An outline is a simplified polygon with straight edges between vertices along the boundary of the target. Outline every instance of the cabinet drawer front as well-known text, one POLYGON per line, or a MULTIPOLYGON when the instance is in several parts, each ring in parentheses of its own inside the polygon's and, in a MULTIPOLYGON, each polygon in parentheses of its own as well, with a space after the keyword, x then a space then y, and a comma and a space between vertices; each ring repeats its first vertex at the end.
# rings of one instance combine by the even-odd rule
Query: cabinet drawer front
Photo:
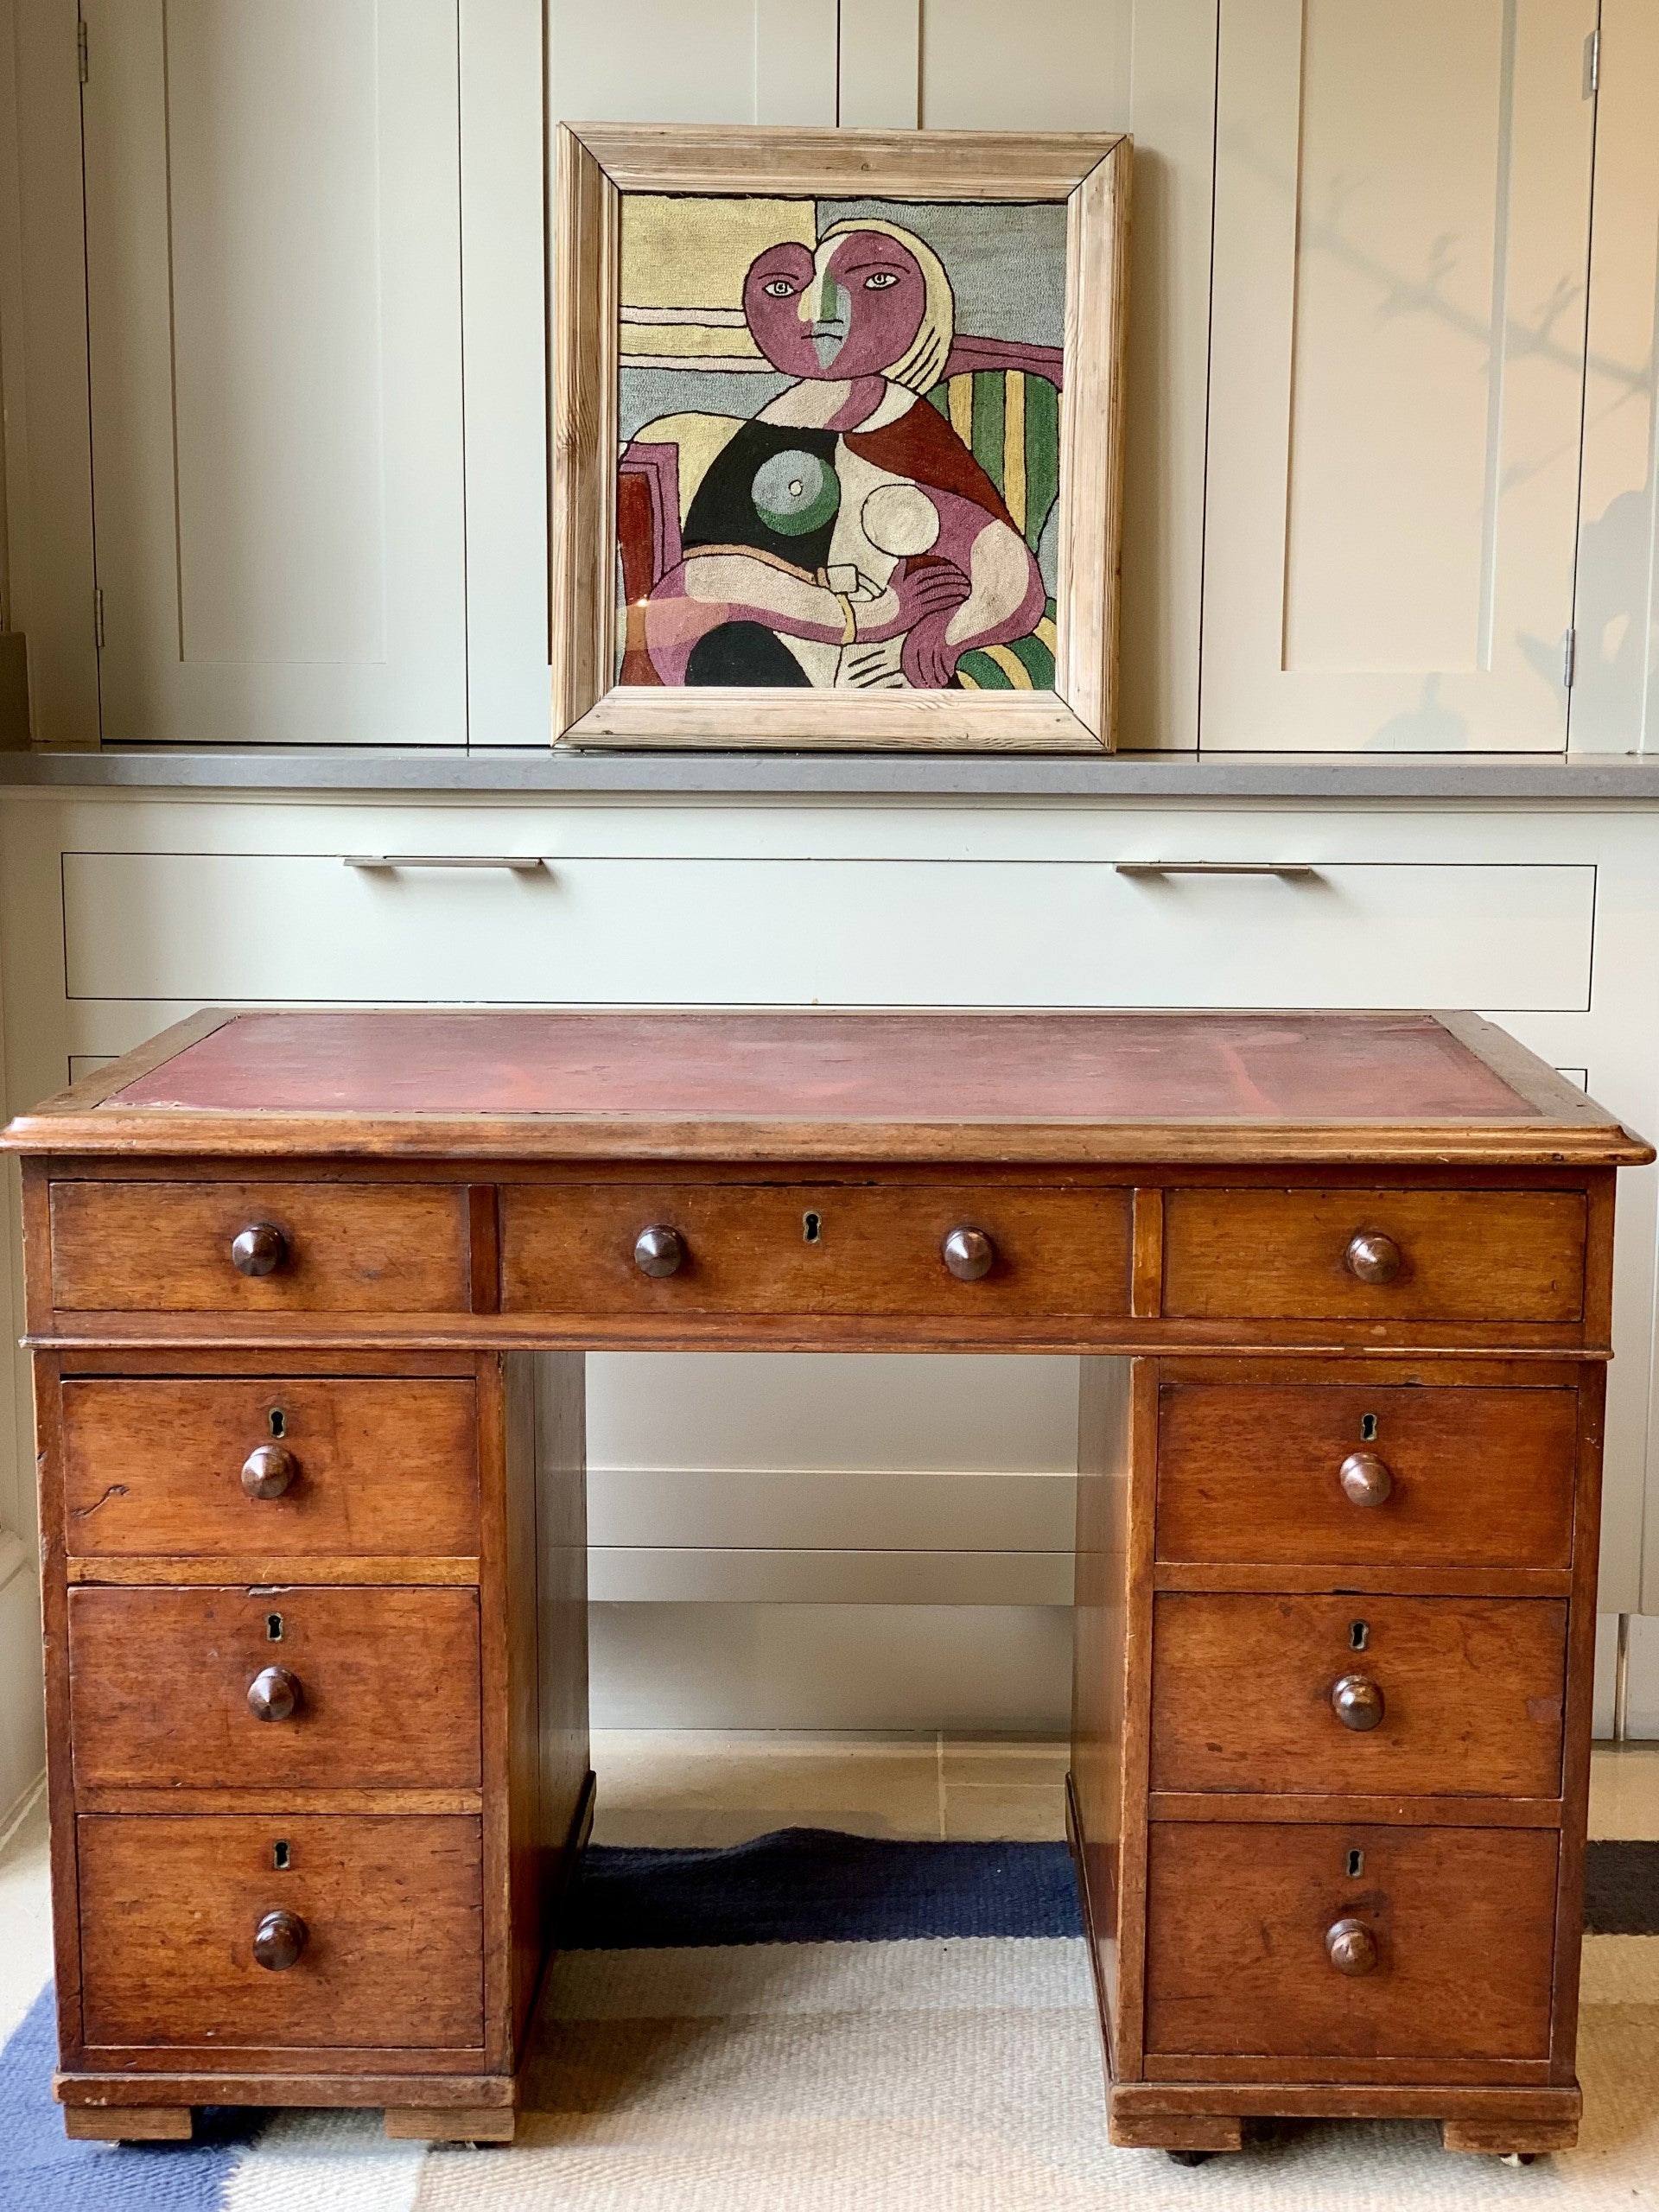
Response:
POLYGON ((483 2038, 482 1895, 480 1821, 473 1816, 353 1818, 303 1815, 274 1816, 85 1815, 77 1821, 85 2036, 91 2045, 284 2049, 353 2048, 477 2049, 483 2038), (275 1910, 295 1914, 305 1925, 299 1957, 283 1971, 260 1965, 253 1944, 262 1920, 275 1910))
POLYGON ((1571 1563, 1578 1395, 1573 1388, 1503 1389, 1344 1385, 1287 1386, 1180 1381, 1160 1387, 1156 1551, 1160 1560, 1311 1565, 1331 1562, 1562 1569, 1571 1563))
MULTIPOLYGON (((1120 817, 926 810, 823 810, 808 800, 766 810, 584 808, 550 823, 546 810, 378 807, 340 832, 341 842, 393 852, 558 854, 540 871, 342 868, 340 851, 67 851, 61 856, 67 991, 71 1001, 536 1003, 555 995, 564 1004, 1262 1007, 1582 1010, 1589 1004, 1596 867, 1493 857, 1516 849, 1482 828, 1484 861, 1416 859, 1422 832, 1357 829, 1354 816, 1159 810, 1120 817), (1160 855, 1259 864, 1307 857, 1318 877, 1132 877, 1109 865, 1160 855), (280 914, 287 926, 246 927, 245 917, 280 914)), ((316 836, 316 814, 245 811, 250 837, 316 836)))
POLYGON ((1548 1600, 1165 1593, 1154 1604, 1151 1786, 1156 1791, 1560 1796, 1567 1605, 1548 1600))
POLYGON ((1157 2079, 1159 2056, 1535 2060, 1548 2056, 1558 1842, 1554 1831, 1161 1822, 1151 1828, 1147 1883, 1147 2074, 1157 2079), (1360 1922, 1375 1948, 1375 1966, 1359 1975, 1338 1972, 1327 1952, 1328 1933, 1344 1918, 1360 1922))
POLYGON ((461 1379, 328 1378, 100 1378, 66 1381, 61 1394, 67 1551, 72 1558, 337 1555, 471 1556, 478 1551, 478 1481, 473 1384, 461 1379))
POLYGON ((465 1192, 437 1185, 54 1182, 51 1192, 53 1303, 61 1311, 435 1313, 466 1310, 469 1298, 465 1192), (244 1275, 232 1261, 232 1244, 245 1230, 267 1224, 281 1234, 280 1258, 269 1274, 244 1275))
POLYGON ((333 1787, 478 1788, 480 1779, 479 1609, 474 1589, 359 1587, 279 1590, 79 1588, 69 1592, 69 1660, 75 1777, 80 1787, 333 1787), (298 1685, 287 1717, 258 1718, 249 1699, 252 1685, 274 1669, 298 1685))
POLYGON ((1579 1192, 1498 1191, 1190 1189, 1171 1192, 1166 1205, 1163 1311, 1173 1318, 1310 1319, 1560 1323, 1583 1317, 1586 1202, 1579 1192), (1389 1279, 1368 1281, 1355 1272, 1354 1239, 1386 1238, 1396 1256, 1389 1279))
POLYGON ((707 1313, 861 1313, 934 1317, 1119 1314, 1128 1312, 1130 1195, 1123 1189, 1004 1187, 639 1185, 506 1188, 501 1193, 503 1311, 630 1315, 707 1313), (955 1229, 978 1228, 995 1247, 990 1270, 978 1280, 957 1281, 947 1268, 941 1248, 955 1229), (685 1255, 673 1274, 653 1279, 635 1264, 635 1239, 652 1224, 675 1230, 685 1255))

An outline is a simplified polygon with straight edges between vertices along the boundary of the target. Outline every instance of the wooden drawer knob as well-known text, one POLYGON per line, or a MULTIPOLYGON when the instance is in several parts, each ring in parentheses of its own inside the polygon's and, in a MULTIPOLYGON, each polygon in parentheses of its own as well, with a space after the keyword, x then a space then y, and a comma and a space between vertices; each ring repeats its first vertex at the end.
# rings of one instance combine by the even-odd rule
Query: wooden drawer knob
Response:
POLYGON ((959 1281, 974 1281, 982 1279, 994 1266, 996 1255, 993 1240, 980 1229, 963 1225, 952 1230, 944 1240, 941 1249, 945 1268, 959 1281))
POLYGON ((284 1909, 266 1912, 258 1923, 252 1942, 252 1955, 258 1966, 274 1972, 286 1971, 296 1964, 304 1950, 309 1933, 306 1923, 301 1916, 284 1909))
POLYGON ((645 1227, 639 1235, 633 1249, 634 1265, 647 1276, 658 1279, 671 1276, 681 1268, 688 1254, 685 1243, 679 1232, 669 1226, 655 1224, 645 1227))
POLYGON ((279 1445, 259 1445, 250 1453, 241 1470, 241 1484, 247 1497, 252 1500, 267 1500, 282 1497, 289 1488, 299 1473, 299 1464, 293 1454, 279 1445))
POLYGON ((244 1277, 262 1277, 270 1274, 283 1264, 288 1256, 288 1243, 282 1230, 270 1223, 257 1223, 244 1228, 233 1239, 230 1249, 232 1265, 244 1277))
POLYGON ((1359 1733, 1377 1727, 1384 1718, 1385 1704, 1382 1691, 1376 1682, 1363 1674, 1351 1673, 1340 1676, 1331 1689, 1330 1701, 1338 1719, 1344 1727, 1359 1733))
POLYGON ((1380 1232, 1363 1231, 1356 1233, 1350 1240, 1344 1254, 1344 1267, 1357 1281, 1369 1285, 1382 1285, 1393 1281, 1400 1273, 1403 1258, 1399 1246, 1393 1239, 1380 1232))
POLYGON ((1338 1471, 1338 1480, 1346 1499, 1359 1507, 1375 1507, 1382 1504, 1391 1494, 1393 1484, 1391 1471, 1381 1458, 1370 1452, 1355 1452, 1344 1458, 1338 1471))
POLYGON ((283 1721, 291 1717, 301 1701, 301 1686, 296 1676, 283 1666, 270 1666, 259 1672, 247 1690, 247 1703, 254 1716, 263 1721, 283 1721))
POLYGON ((1378 1962, 1378 1948, 1374 1933, 1364 1923, 1354 1917, 1344 1917, 1332 1923, 1326 1932, 1325 1941, 1328 1959, 1338 1972, 1351 1978, 1372 1973, 1378 1962))

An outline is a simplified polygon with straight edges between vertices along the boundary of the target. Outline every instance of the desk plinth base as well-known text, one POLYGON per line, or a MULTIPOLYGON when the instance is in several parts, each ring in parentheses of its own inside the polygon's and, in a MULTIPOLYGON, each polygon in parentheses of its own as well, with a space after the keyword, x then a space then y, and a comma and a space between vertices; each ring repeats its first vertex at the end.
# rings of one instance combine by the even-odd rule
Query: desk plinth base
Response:
POLYGON ((1423 2085, 1343 2085, 1115 2082, 1108 2080, 1109 2137, 1114 2146, 1211 2153, 1241 2150, 1247 2120, 1272 2119, 1386 2119, 1439 2120, 1446 2151, 1523 2158, 1572 2148, 1577 2144, 1582 2099, 1577 2085, 1541 2088, 1476 2088, 1423 2085))
POLYGON ((219 2106, 385 2110, 386 2135, 396 2139, 510 2142, 517 2122, 517 2083, 512 2075, 407 2075, 372 2076, 177 2074, 119 2076, 64 2072, 54 2077, 54 2092, 62 2104, 65 2132, 71 2139, 136 2141, 190 2139, 195 2108, 219 2106))

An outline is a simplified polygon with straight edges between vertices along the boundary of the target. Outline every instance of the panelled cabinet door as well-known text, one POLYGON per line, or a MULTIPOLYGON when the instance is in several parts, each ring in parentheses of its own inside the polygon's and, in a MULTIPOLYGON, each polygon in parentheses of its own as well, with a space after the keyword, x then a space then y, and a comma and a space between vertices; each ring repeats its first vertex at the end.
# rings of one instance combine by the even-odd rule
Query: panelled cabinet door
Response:
MULTIPOLYGON (((621 120, 692 124, 831 125, 836 123, 837 0, 548 0, 550 120, 571 123, 621 120)), ((900 14, 915 0, 893 0, 900 14)))
POLYGON ((1564 747, 1581 419, 1594 99, 1586 44, 1597 22, 1592 0, 1222 0, 1200 743, 1215 747, 1399 751, 1559 750, 1564 747))
POLYGON ((463 743, 467 736, 459 232, 458 0, 83 0, 89 62, 83 99, 96 553, 102 618, 101 707, 105 741, 463 743))

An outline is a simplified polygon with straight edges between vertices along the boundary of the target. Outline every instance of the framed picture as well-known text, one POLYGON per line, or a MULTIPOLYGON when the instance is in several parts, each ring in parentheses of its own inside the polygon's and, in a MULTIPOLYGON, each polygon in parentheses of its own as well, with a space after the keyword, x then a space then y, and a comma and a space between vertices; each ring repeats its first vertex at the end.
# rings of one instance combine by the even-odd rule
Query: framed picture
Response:
POLYGON ((555 742, 581 747, 1096 751, 1113 746, 1122 441, 1122 349, 1130 143, 1123 137, 582 125, 559 130, 555 318, 553 639, 555 742))

